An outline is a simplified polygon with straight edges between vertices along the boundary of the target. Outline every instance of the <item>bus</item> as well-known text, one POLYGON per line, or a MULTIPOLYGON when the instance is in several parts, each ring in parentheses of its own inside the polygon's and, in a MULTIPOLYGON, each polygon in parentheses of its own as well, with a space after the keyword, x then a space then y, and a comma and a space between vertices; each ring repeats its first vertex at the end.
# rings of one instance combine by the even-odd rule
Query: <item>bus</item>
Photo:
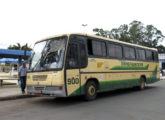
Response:
POLYGON ((67 34, 59 35, 47 38, 39 41, 35 43, 34 47, 33 52, 30 59, 29 68, 27 75, 27 94, 34 95, 45 95, 59 97, 63 97, 76 96, 83 95, 86 100, 94 100, 99 92, 111 91, 112 90, 127 88, 137 87, 142 90, 145 88, 146 84, 150 84, 156 82, 160 80, 160 76, 158 58, 158 54, 157 49, 151 48, 129 43, 102 37, 93 35, 74 33, 76 34, 67 34))

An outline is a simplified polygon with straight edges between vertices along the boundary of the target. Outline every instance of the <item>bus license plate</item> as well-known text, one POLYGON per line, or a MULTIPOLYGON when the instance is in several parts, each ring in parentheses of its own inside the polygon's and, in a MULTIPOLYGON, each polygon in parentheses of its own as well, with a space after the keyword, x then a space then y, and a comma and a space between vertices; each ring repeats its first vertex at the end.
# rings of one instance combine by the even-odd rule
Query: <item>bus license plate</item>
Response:
POLYGON ((35 90, 36 95, 37 94, 41 94, 43 92, 40 90, 35 90))

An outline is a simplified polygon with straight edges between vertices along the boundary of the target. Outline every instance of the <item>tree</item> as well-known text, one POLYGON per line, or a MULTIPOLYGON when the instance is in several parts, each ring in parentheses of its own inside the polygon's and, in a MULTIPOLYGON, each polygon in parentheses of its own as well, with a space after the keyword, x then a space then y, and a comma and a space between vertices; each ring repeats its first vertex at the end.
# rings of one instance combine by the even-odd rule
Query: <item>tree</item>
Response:
POLYGON ((31 51, 32 49, 30 46, 29 47, 27 43, 24 45, 22 47, 20 43, 15 44, 17 45, 11 45, 7 48, 9 49, 22 50, 26 50, 31 51))
MULTIPOLYGON (((11 45, 7 48, 10 49, 20 50, 31 51, 32 49, 30 46, 29 47, 27 43, 24 45, 22 47, 20 43, 15 44, 17 45, 11 45)), ((19 64, 18 68, 21 64, 22 62, 22 58, 21 55, 18 59, 19 61, 18 66, 19 64)), ((24 57, 25 60, 29 59, 27 58, 29 57, 24 57)))
POLYGON ((165 53, 165 47, 163 45, 159 45, 157 48, 160 54, 161 53, 165 53))
POLYGON ((158 45, 158 43, 163 41, 165 38, 165 37, 162 33, 162 32, 152 25, 148 25, 144 26, 144 24, 142 22, 138 21, 134 21, 129 24, 130 25, 125 24, 120 26, 119 28, 115 28, 111 30, 110 31, 97 28, 93 29, 93 32, 97 33, 95 34, 97 35, 109 38, 118 40, 127 42, 132 43, 149 47, 153 47, 158 49, 158 52, 164 52, 165 54, 165 47, 162 45, 158 45))

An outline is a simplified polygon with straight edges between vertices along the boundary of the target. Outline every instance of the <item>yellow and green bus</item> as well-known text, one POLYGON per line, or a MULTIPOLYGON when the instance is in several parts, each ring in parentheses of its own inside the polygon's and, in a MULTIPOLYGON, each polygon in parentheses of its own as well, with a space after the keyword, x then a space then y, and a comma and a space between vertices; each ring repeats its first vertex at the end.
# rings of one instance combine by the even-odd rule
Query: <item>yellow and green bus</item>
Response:
POLYGON ((160 79, 158 58, 158 54, 157 49, 151 48, 129 43, 97 36, 93 35, 74 33, 76 34, 67 34, 59 35, 44 39, 35 43, 29 66, 29 70, 27 74, 27 93, 33 95, 46 95, 60 97, 76 96, 83 95, 86 100, 94 100, 96 97, 98 92, 102 92, 125 88, 137 87, 140 89, 144 89, 146 84, 154 83, 160 79))

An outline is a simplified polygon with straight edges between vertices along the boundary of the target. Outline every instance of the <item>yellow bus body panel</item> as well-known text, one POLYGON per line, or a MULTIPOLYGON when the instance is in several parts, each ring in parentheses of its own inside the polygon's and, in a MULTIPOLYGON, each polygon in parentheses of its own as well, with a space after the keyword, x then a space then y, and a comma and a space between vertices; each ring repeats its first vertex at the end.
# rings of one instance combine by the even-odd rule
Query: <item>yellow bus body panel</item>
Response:
POLYGON ((44 85, 42 86, 50 85, 48 86, 53 85, 51 86, 56 85, 64 85, 64 70, 61 70, 61 71, 41 72, 27 73, 27 86, 30 85, 44 85))

